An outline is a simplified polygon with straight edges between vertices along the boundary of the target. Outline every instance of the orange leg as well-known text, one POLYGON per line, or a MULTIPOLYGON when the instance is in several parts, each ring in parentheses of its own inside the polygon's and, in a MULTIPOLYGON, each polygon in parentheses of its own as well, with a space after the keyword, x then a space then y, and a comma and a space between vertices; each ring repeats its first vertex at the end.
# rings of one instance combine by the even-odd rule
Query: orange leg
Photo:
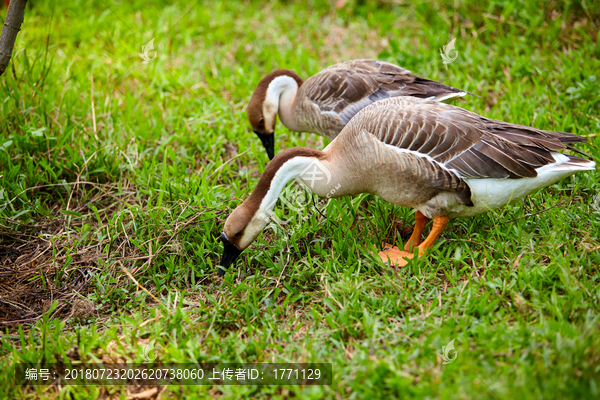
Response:
POLYGON ((415 224, 412 235, 405 245, 404 250, 408 252, 412 252, 414 246, 418 246, 421 242, 421 236, 428 219, 421 212, 417 210, 415 216, 415 224))
MULTIPOLYGON (((386 243, 385 246, 384 251, 380 252, 379 255, 383 262, 389 262, 391 266, 403 266, 407 264, 409 259, 413 258, 413 254, 405 251, 401 251, 396 247, 386 243)), ((441 234, 447 225, 449 220, 448 216, 443 216, 439 217, 434 217, 432 230, 426 239, 418 246, 419 250, 419 257, 425 254, 426 250, 430 249, 441 234)), ((418 219, 415 230, 408 243, 412 243, 411 242, 419 224, 418 219)))
POLYGON ((449 216, 441 216, 439 217, 435 217, 433 221, 433 225, 430 233, 426 239, 418 246, 419 250, 419 255, 424 255, 425 251, 433 247, 433 245, 438 238, 441 234, 447 225, 449 221, 449 216))

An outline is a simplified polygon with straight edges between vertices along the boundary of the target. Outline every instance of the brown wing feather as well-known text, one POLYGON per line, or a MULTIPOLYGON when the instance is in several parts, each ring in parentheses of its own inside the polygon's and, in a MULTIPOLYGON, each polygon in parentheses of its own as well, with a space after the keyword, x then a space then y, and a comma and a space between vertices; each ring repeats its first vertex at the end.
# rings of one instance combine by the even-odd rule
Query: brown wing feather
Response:
POLYGON ((464 91, 430 80, 414 76, 409 71, 390 63, 372 60, 353 60, 329 67, 307 80, 300 89, 307 98, 315 104, 324 112, 333 111, 346 123, 359 111, 366 106, 376 101, 397 96, 411 96, 421 98, 435 97, 452 93, 460 93, 464 91))
POLYGON ((354 129, 369 131, 383 143, 425 155, 448 170, 457 172, 460 177, 493 178, 500 179, 507 178, 514 179, 537 176, 536 168, 555 162, 551 152, 565 149, 567 144, 585 141, 582 137, 568 133, 539 130, 534 128, 485 118, 458 107, 433 101, 420 101, 407 97, 403 97, 380 102, 363 110, 360 116, 350 121, 349 125, 359 125, 354 129))
POLYGON ((404 180, 409 182, 419 188, 417 196, 422 196, 422 200, 426 201, 432 198, 437 194, 444 191, 453 193, 461 204, 472 206, 470 186, 456 173, 446 168, 439 163, 430 161, 427 157, 423 157, 416 152, 407 152, 397 153, 390 151, 390 147, 383 144, 377 136, 365 129, 356 130, 357 126, 350 124, 343 132, 349 132, 345 140, 337 142, 336 150, 345 156, 350 163, 366 170, 370 169, 374 165, 378 167, 384 165, 394 171, 404 180), (364 158, 364 153, 355 151, 358 149, 368 151, 368 157, 364 158))

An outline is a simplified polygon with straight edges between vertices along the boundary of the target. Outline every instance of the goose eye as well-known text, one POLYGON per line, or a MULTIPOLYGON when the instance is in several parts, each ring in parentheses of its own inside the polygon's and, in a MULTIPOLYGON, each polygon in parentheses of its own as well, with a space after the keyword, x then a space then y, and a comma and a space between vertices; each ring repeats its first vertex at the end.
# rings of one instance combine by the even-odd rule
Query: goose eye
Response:
POLYGON ((240 237, 242 234, 242 232, 239 232, 235 234, 235 237, 240 237))

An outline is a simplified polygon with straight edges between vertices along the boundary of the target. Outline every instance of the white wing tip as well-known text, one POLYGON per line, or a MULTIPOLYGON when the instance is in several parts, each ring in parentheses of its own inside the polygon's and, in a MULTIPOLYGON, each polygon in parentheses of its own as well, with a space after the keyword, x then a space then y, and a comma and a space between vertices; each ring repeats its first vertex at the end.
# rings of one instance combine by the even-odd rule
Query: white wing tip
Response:
POLYGON ((469 93, 467 92, 462 91, 464 92, 454 92, 448 93, 434 97, 430 98, 433 100, 441 102, 452 98, 463 97, 469 93))
POLYGON ((595 162, 590 160, 586 160, 578 158, 572 158, 567 155, 553 152, 552 155, 556 161, 555 163, 549 164, 537 169, 538 173, 545 171, 560 171, 564 170, 571 171, 577 171, 594 170, 596 166, 595 162))
POLYGON ((565 164, 567 164, 573 166, 581 170, 594 170, 596 166, 596 162, 589 160, 586 160, 582 161, 571 161, 565 164))

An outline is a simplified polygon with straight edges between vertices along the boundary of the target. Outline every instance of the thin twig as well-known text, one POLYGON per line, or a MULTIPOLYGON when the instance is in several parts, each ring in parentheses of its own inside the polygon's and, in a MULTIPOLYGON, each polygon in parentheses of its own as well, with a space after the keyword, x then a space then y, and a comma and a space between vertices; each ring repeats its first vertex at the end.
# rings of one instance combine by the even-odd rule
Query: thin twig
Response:
POLYGON ((97 132, 96 117, 95 113, 94 96, 94 86, 93 71, 91 74, 91 105, 92 111, 93 129, 96 140, 99 140, 96 134, 97 132))
POLYGON ((22 194, 28 191, 42 188, 60 186, 66 186, 82 184, 87 184, 95 186, 111 186, 111 185, 92 182, 86 181, 79 182, 69 182, 53 184, 41 185, 36 186, 27 188, 19 193, 11 200, 7 202, 0 205, 1 208, 8 205, 15 201, 22 194))
POLYGON ((277 288, 278 287, 282 276, 286 268, 289 263, 290 259, 290 254, 289 247, 285 246, 288 248, 288 256, 285 264, 277 280, 275 288, 277 288))
POLYGON ((162 304, 159 299, 150 292, 139 283, 134 277, 123 265, 120 261, 117 261, 117 262, 121 268, 130 279, 141 289, 145 292, 151 297, 159 304, 162 304))
POLYGON ((228 160, 220 166, 206 179, 207 181, 209 180, 219 171, 226 165, 233 161, 234 160, 240 157, 249 151, 250 150, 247 150, 243 152, 228 160))
MULTIPOLYGON (((146 261, 147 266, 145 265, 136 270, 137 274, 149 267, 155 257, 161 253, 163 249, 167 246, 174 237, 178 235, 181 230, 191 224, 200 214, 196 214, 196 215, 186 222, 174 232, 167 241, 167 242, 160 247, 157 252, 148 256, 148 261, 146 261)), ((150 249, 151 251, 151 244, 150 249)))
MULTIPOLYGON (((538 212, 532 214, 528 214, 522 217, 521 217, 507 221, 501 222, 498 224, 494 225, 494 227, 497 226, 512 222, 540 214, 548 211, 553 208, 558 207, 556 206, 562 205, 562 198, 558 203, 548 208, 538 212)), ((490 229, 492 228, 487 228, 490 229)))
POLYGON ((321 277, 321 281, 323 281, 325 290, 326 296, 329 297, 334 300, 336 304, 340 307, 340 310, 344 309, 343 308, 343 307, 339 302, 331 293, 328 288, 326 279, 325 281, 324 279, 325 275, 325 272, 323 272, 321 277))

